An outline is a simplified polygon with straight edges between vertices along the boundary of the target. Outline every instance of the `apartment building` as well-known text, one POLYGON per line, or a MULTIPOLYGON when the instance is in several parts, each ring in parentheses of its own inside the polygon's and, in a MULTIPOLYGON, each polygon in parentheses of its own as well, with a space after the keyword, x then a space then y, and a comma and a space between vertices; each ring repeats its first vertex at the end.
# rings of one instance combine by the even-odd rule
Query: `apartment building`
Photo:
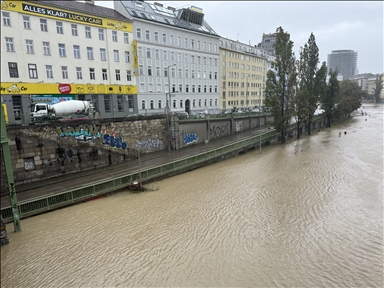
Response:
POLYGON ((171 7, 165 7, 159 3, 149 3, 142 1, 114 1, 114 8, 128 18, 133 19, 135 69, 138 91, 139 112, 150 114, 165 113, 168 99, 169 106, 172 112, 185 111, 192 115, 204 111, 211 113, 219 113, 219 36, 208 24, 204 19, 204 15, 202 9, 194 6, 178 9, 171 7))
POLYGON ((267 71, 270 67, 274 57, 266 54, 266 51, 253 46, 236 41, 224 38, 220 38, 219 53, 220 51, 220 109, 229 111, 233 109, 248 110, 264 106, 264 92, 267 71))
POLYGON ((29 121, 29 106, 34 102, 54 103, 72 99, 92 101, 95 109, 102 118, 115 117, 122 117, 134 112, 135 102, 137 91, 133 59, 133 33, 132 23, 115 10, 94 5, 92 0, 85 3, 74 1, 2 1, 1 6, 1 93, 2 101, 7 106, 9 122, 22 123, 29 121))

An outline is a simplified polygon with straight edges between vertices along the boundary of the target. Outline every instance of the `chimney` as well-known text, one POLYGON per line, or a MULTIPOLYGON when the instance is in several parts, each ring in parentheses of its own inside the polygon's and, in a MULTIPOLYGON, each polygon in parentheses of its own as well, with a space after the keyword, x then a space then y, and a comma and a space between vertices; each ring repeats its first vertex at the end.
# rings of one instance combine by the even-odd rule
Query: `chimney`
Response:
POLYGON ((163 7, 163 4, 156 2, 154 2, 154 5, 158 6, 163 7))
POLYGON ((93 5, 95 4, 94 1, 95 0, 84 0, 86 4, 87 3, 93 5))

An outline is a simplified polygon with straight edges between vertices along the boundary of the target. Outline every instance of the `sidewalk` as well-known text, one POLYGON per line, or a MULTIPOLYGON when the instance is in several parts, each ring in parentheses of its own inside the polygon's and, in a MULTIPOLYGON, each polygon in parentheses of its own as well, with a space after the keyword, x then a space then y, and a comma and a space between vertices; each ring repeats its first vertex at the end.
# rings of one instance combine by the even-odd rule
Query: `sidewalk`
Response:
MULTIPOLYGON (((25 184, 16 186, 17 198, 18 202, 23 202, 28 200, 46 195, 57 194, 89 184, 97 182, 103 179, 107 179, 122 176, 126 174, 137 172, 139 169, 138 159, 135 160, 116 164, 78 173, 76 175, 70 174, 63 175, 62 177, 55 177, 51 179, 42 181, 38 183, 25 184)), ((208 150, 216 148, 261 134, 272 130, 265 128, 263 129, 253 129, 241 132, 221 138, 212 140, 207 144, 203 143, 194 145, 178 150, 172 150, 169 152, 165 150, 141 155, 140 159, 141 169, 164 164, 193 155, 204 152, 208 150)), ((5 207, 10 206, 10 200, 8 195, 1 197, 1 207, 5 207)))

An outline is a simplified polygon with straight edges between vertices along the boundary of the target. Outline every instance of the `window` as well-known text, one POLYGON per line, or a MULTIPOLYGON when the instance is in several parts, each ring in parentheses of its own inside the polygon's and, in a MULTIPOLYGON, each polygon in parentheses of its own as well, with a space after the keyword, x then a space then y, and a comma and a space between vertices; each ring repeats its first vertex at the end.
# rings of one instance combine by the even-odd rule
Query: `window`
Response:
POLYGON ((100 48, 100 60, 102 61, 106 61, 106 49, 102 48, 100 48))
POLYGON ((113 50, 114 57, 114 61, 117 62, 119 62, 119 51, 117 50, 113 50))
POLYGON ((78 58, 80 58, 80 46, 78 45, 73 45, 74 54, 74 58, 80 59, 78 58))
POLYGON ((77 79, 81 80, 82 78, 82 68, 80 67, 76 67, 76 69, 77 79))
MULTIPOLYGON (((161 110, 162 106, 162 102, 160 99, 158 102, 158 108, 160 108, 161 110)), ((158 92, 160 92, 159 90, 158 92)))
POLYGON ((132 81, 131 70, 126 70, 127 80, 128 81, 132 81))
POLYGON ((147 30, 145 32, 145 39, 148 41, 150 41, 150 32, 151 31, 147 30))
POLYGON ((137 39, 141 39, 141 28, 137 28, 136 31, 137 39))
POLYGON ((191 48, 194 49, 194 39, 191 39, 191 48))
POLYGON ((201 93, 201 85, 198 85, 198 91, 196 92, 201 93))
POLYGON ((123 112, 123 95, 117 95, 117 100, 118 112, 123 112))
POLYGON ((201 44, 200 46, 200 41, 198 39, 197 44, 197 49, 200 50, 201 44))
POLYGON ((19 78, 18 71, 17 63, 13 62, 8 62, 9 72, 11 78, 18 78, 18 76, 19 78))
POLYGON ((139 57, 143 57, 143 51, 142 47, 138 47, 138 55, 139 57))
POLYGON ((87 47, 87 57, 89 60, 93 60, 94 59, 93 52, 93 48, 91 47, 87 47))
POLYGON ((206 51, 206 42, 203 42, 203 50, 206 51))
POLYGON ((110 95, 104 95, 104 102, 105 112, 109 112, 111 111, 110 100, 110 95))
POLYGON ((164 67, 164 77, 168 77, 168 71, 167 67, 164 67))
POLYGON ((171 55, 170 60, 172 61, 176 60, 175 59, 174 53, 176 52, 171 52, 171 55))
POLYGON ((62 78, 64 79, 68 79, 68 67, 66 66, 61 66, 62 74, 62 78))
MULTIPOLYGON (((212 51, 212 43, 209 43, 209 51, 212 51)), ((211 104, 211 106, 212 106, 212 105, 211 104)))
POLYGON ((142 109, 146 109, 145 106, 145 100, 142 100, 142 106, 141 104, 142 108, 142 109))
POLYGON ((33 41, 34 40, 25 40, 26 42, 26 48, 27 54, 34 54, 33 41))
POLYGON ((163 44, 166 44, 167 40, 166 42, 167 38, 167 35, 164 33, 162 34, 163 44))
POLYGON ((161 76, 161 72, 160 67, 156 67, 156 76, 161 76))
POLYGON ((124 35, 124 43, 127 44, 129 43, 129 38, 128 33, 127 33, 122 34, 124 35))
POLYGON ((117 31, 112 31, 112 41, 114 42, 118 42, 117 33, 117 31))
POLYGON ((71 24, 71 30, 72 36, 78 36, 78 33, 77 24, 71 24))
POLYGON ((168 44, 173 45, 174 45, 174 36, 172 35, 170 35, 170 43, 168 44))
POLYGON ((3 25, 6 26, 11 26, 10 19, 10 13, 8 12, 2 12, 3 18, 3 25))
POLYGON ((52 65, 46 65, 46 72, 47 78, 53 78, 53 74, 52 65))
POLYGON ((90 80, 95 80, 95 69, 93 68, 89 68, 90 78, 90 80))
POLYGON ((177 38, 177 46, 181 46, 181 38, 179 35, 177 38))
POLYGON ((28 64, 29 73, 29 77, 32 79, 36 79, 38 78, 37 69, 37 65, 35 64, 28 64))
POLYGON ((185 78, 189 78, 189 71, 187 68, 185 71, 185 78))
POLYGON ((102 69, 102 76, 103 80, 108 80, 107 73, 107 69, 102 69))
POLYGON ((154 32, 154 41, 157 42, 159 41, 159 36, 158 32, 154 32))
POLYGON ((188 48, 188 38, 184 38, 184 47, 187 48, 188 48))
POLYGON ((152 66, 148 66, 148 76, 152 76, 152 66))
POLYGON ((147 58, 151 58, 151 49, 149 48, 147 48, 147 58))
POLYGON ((58 44, 59 52, 59 56, 62 57, 66 57, 66 55, 65 44, 58 43, 60 44, 58 44))
POLYGON ((188 93, 189 91, 189 84, 186 84, 186 91, 184 91, 188 93))
POLYGON ((63 22, 59 21, 56 21, 56 24, 57 34, 63 34, 63 22))
POLYGON ((180 59, 182 58, 181 53, 178 53, 177 56, 177 61, 179 62, 183 61, 180 59))
POLYGON ((120 73, 120 69, 115 69, 115 71, 116 81, 120 81, 121 79, 120 73))
POLYGON ((168 55, 167 51, 164 50, 163 53, 163 60, 167 60, 167 53, 168 55))
POLYGON ((30 30, 31 29, 30 26, 30 17, 28 16, 23 16, 23 23, 24 29, 30 30))
POLYGON ((41 31, 46 32, 48 32, 47 25, 47 20, 45 19, 40 19, 40 25, 41 31))
POLYGON ((155 59, 160 59, 159 53, 160 54, 158 49, 155 49, 155 59))
POLYGON ((139 75, 144 75, 144 69, 143 65, 139 65, 139 75))
POLYGON ((182 69, 178 69, 178 77, 181 78, 182 78, 182 69))
POLYGON ((85 34, 86 38, 91 38, 91 27, 85 27, 85 34))
POLYGON ((98 30, 99 40, 104 41, 104 29, 103 28, 99 28, 98 30))
POLYGON ((128 63, 130 62, 130 53, 127 51, 125 51, 125 62, 128 63))
MULTIPOLYGON (((183 100, 180 100, 180 108, 183 108, 183 100)), ((181 90, 181 85, 180 88, 181 90)), ((181 91, 180 89, 179 91, 181 91)))

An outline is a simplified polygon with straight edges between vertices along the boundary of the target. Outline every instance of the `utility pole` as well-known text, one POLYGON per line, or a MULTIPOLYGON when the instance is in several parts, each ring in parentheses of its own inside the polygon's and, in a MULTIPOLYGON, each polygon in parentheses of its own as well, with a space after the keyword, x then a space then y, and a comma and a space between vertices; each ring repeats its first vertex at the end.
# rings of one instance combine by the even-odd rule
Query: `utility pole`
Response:
POLYGON ((168 152, 170 152, 170 134, 169 117, 170 110, 169 107, 169 103, 171 95, 170 78, 169 68, 177 65, 175 64, 173 64, 167 67, 168 81, 168 93, 166 93, 166 112, 167 130, 167 142, 168 152))
POLYGON ((0 110, 0 115, 1 129, 0 133, 1 137, 1 143, 3 152, 3 156, 5 167, 7 178, 8 188, 10 199, 12 210, 14 226, 14 231, 17 232, 21 231, 20 223, 20 219, 18 207, 15 184, 14 181, 12 165, 10 153, 7 134, 5 120, 5 114, 3 105, 0 110))

